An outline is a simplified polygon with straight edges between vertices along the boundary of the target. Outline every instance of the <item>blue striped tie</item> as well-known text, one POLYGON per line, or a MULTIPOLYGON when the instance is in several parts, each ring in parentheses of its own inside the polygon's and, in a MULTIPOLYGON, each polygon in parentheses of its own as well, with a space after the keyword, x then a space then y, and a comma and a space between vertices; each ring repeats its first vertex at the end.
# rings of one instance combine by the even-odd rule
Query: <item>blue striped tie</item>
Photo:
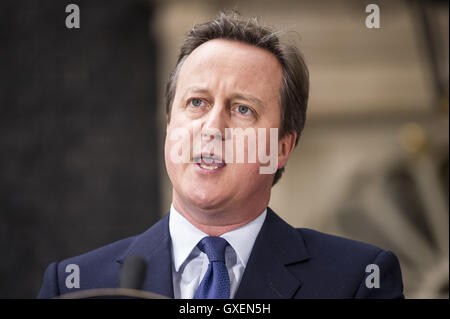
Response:
POLYGON ((209 263, 207 271, 194 296, 194 299, 230 299, 230 281, 227 269, 225 263, 225 249, 228 244, 226 240, 220 237, 214 237, 210 236, 204 238, 198 243, 197 247, 208 256, 209 263))

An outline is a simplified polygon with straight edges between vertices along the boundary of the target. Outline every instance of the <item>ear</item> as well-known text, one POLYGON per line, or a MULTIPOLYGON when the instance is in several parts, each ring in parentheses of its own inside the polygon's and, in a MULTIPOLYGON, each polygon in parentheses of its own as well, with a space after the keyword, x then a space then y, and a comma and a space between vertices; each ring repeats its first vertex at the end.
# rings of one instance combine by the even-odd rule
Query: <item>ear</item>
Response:
POLYGON ((290 155, 294 148, 297 135, 298 134, 294 131, 286 133, 282 138, 279 139, 278 146, 278 169, 283 168, 286 164, 290 155))

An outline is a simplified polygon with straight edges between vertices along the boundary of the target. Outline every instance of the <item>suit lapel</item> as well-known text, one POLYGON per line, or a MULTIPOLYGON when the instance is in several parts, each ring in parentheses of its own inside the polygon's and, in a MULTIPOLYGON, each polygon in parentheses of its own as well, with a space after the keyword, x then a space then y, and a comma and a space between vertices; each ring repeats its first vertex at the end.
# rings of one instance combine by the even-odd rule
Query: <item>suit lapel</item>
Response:
POLYGON ((266 219, 258 235, 254 245, 240 284, 235 296, 236 299, 269 298, 292 298, 301 286, 301 279, 293 275, 288 269, 290 265, 307 260, 309 256, 300 233, 281 219, 268 206, 266 219))
POLYGON ((129 256, 134 255, 138 255, 144 258, 147 263, 147 272, 142 289, 151 292, 173 298, 172 264, 171 247, 171 243, 168 224, 169 218, 168 214, 148 230, 140 235, 138 235, 127 251, 118 261, 121 263, 129 256))

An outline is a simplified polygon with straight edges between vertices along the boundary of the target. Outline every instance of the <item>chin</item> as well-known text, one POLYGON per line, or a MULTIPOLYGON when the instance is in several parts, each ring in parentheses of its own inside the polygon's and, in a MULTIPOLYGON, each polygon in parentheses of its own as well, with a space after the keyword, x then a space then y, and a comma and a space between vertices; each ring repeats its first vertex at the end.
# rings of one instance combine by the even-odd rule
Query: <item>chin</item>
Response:
POLYGON ((210 190, 195 189, 195 191, 188 194, 189 201, 193 204, 193 206, 197 207, 201 209, 211 209, 216 207, 220 207, 223 202, 224 198, 224 194, 219 194, 215 191, 213 192, 210 190))

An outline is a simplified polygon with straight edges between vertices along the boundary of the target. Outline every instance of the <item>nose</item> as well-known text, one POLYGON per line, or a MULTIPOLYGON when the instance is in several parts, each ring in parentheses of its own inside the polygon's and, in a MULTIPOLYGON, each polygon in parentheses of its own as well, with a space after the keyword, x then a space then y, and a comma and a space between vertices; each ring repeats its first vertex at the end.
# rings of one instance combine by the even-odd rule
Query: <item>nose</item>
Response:
POLYGON ((225 129, 227 126, 227 114, 225 106, 216 104, 206 115, 203 123, 202 130, 202 139, 209 141, 209 140, 214 139, 219 139, 223 140, 225 136, 225 129))

